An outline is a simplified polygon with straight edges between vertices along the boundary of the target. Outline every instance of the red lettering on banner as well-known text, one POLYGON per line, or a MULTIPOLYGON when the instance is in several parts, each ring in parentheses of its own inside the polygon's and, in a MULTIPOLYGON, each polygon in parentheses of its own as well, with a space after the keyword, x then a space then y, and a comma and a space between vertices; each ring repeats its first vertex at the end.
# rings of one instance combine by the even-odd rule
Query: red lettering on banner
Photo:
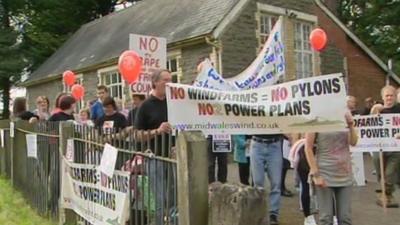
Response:
POLYGON ((214 113, 214 109, 212 105, 208 103, 198 103, 199 115, 213 115, 214 113))
POLYGON ((171 98, 174 99, 184 99, 185 97, 185 93, 183 88, 171 87, 170 88, 171 94, 171 98))
POLYGON ((151 68, 160 68, 160 59, 156 58, 153 58, 151 55, 151 54, 146 53, 142 59, 142 63, 144 68, 150 67, 151 68))
POLYGON ((152 88, 151 83, 146 83, 136 82, 138 83, 133 83, 131 86, 131 91, 134 93, 148 93, 150 92, 152 88))
POLYGON ((287 98, 288 94, 288 92, 286 88, 284 87, 280 88, 278 87, 277 89, 273 89, 272 92, 272 102, 274 102, 284 100, 287 98))
POLYGON ((400 117, 393 117, 392 120, 393 125, 395 126, 399 126, 400 124, 400 117))
POLYGON ((157 39, 153 37, 149 39, 145 37, 140 37, 139 40, 139 48, 140 50, 144 50, 154 52, 158 50, 159 44, 157 39))

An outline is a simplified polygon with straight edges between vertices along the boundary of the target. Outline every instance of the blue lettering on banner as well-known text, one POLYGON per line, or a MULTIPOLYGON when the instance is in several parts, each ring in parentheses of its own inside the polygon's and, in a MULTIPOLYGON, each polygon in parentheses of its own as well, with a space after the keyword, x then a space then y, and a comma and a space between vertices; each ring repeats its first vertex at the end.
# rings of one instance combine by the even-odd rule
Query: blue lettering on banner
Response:
POLYGON ((265 50, 262 62, 256 67, 256 69, 250 77, 241 82, 236 80, 234 83, 238 88, 243 89, 248 88, 246 87, 252 88, 256 88, 269 80, 273 79, 277 74, 283 72, 285 68, 285 65, 283 53, 284 46, 280 41, 279 43, 280 32, 276 32, 274 35, 274 40, 275 42, 272 47, 268 47, 265 50), (273 68, 260 76, 260 72, 266 64, 270 64, 271 63, 273 64, 273 68), (271 48, 273 49, 271 53, 271 48))
POLYGON ((279 32, 276 32, 274 36, 274 39, 277 43, 279 40, 279 32))
POLYGON ((208 77, 209 77, 217 81, 219 81, 220 84, 224 83, 224 82, 223 78, 222 80, 219 74, 214 70, 216 69, 211 68, 208 73, 208 77))

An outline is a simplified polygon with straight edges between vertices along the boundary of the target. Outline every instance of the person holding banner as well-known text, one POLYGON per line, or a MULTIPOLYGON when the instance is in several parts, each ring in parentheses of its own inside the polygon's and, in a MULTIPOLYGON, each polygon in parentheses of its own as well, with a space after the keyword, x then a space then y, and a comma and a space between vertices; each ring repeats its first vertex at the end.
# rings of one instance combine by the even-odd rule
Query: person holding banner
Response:
POLYGON ((333 224, 333 219, 335 211, 338 219, 338 224, 345 225, 352 225, 351 214, 351 197, 353 181, 352 170, 351 166, 350 145, 356 145, 358 138, 356 131, 353 124, 353 119, 349 111, 345 116, 348 127, 348 131, 319 133, 306 133, 305 151, 307 160, 310 167, 310 177, 316 188, 317 201, 319 206, 319 225, 329 225, 333 224), (315 154, 313 150, 314 146, 316 147, 315 154))
POLYGON ((171 82, 172 78, 171 74, 169 70, 164 69, 162 70, 154 70, 152 77, 152 90, 150 95, 141 105, 136 113, 134 126, 139 132, 138 139, 146 144, 147 140, 151 140, 149 148, 157 155, 168 156, 169 152, 163 152, 170 143, 166 143, 169 141, 166 137, 163 144, 161 136, 172 133, 172 126, 168 123, 166 94, 165 90, 166 88, 166 84, 171 82))
MULTIPOLYGON (((162 70, 155 70, 152 75, 152 90, 150 96, 145 100, 137 111, 134 126, 139 130, 137 138, 144 144, 151 143, 147 148, 149 149, 157 156, 170 157, 169 147, 174 145, 174 137, 168 138, 169 136, 162 138, 162 135, 170 135, 172 132, 172 126, 168 123, 166 93, 166 84, 172 81, 172 77, 169 70, 164 69, 162 70)), ((152 158, 147 161, 149 173, 149 183, 151 191, 155 194, 156 208, 154 225, 160 225, 164 224, 164 213, 167 208, 172 206, 166 206, 166 196, 172 194, 167 192, 167 181, 171 175, 167 173, 168 169, 167 164, 162 161, 152 158)), ((175 187, 169 187, 171 191, 175 187)), ((172 174, 176 174, 173 170, 172 174)))
POLYGON ((250 161, 251 169, 253 177, 254 184, 256 187, 263 188, 265 187, 265 171, 266 171, 270 180, 271 187, 269 197, 270 204, 269 207, 269 213, 270 225, 274 225, 279 224, 278 219, 280 207, 281 193, 281 184, 283 161, 282 147, 283 139, 283 135, 279 134, 275 134, 271 135, 253 135, 250 146, 250 161))
MULTIPOLYGON (((385 198, 386 200, 386 207, 395 208, 399 207, 398 203, 394 201, 393 193, 395 189, 395 185, 397 180, 400 168, 400 152, 383 152, 383 162, 385 182, 385 191, 386 197, 384 198, 383 193, 378 197, 377 204, 383 207, 385 198)), ((381 93, 382 98, 383 102, 383 106, 373 106, 377 111, 382 114, 396 113, 400 113, 400 104, 396 103, 396 89, 392 86, 389 85, 382 88, 381 93)), ((380 173, 379 153, 374 153, 374 163, 376 168, 378 180, 380 180, 382 175, 380 173)), ((378 190, 378 192, 382 192, 382 190, 378 190)))

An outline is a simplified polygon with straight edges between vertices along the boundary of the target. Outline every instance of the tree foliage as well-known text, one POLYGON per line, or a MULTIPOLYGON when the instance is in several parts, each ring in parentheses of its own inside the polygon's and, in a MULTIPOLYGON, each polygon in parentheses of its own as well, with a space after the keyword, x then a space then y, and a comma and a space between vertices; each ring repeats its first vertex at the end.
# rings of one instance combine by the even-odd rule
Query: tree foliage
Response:
POLYGON ((400 72, 400 21, 399 17, 400 13, 400 0, 341 0, 340 2, 339 13, 341 18, 355 33, 358 36, 380 57, 385 60, 392 58, 397 72, 400 72))
MULTIPOLYGON (((36 69, 49 57, 75 32, 84 24, 98 18, 106 15, 114 11, 117 0, 11 0, 0 0, 0 89, 4 110, 3 117, 8 117, 9 91, 12 85, 19 81, 22 74, 26 73, 30 73, 36 69)), ((133 2, 136 0, 129 0, 125 2, 133 2)))
POLYGON ((18 0, 0 0, 0 88, 3 105, 3 109, 2 116, 7 119, 9 115, 8 104, 9 106, 9 91, 11 87, 12 83, 18 81, 27 64, 27 63, 23 56, 22 45, 22 37, 15 24, 14 18, 15 18, 14 10, 22 3, 18 0))
POLYGON ((24 45, 27 51, 26 54, 31 64, 28 70, 33 71, 49 57, 82 25, 99 17, 104 16, 113 11, 116 0, 37 0, 35 1, 26 1, 25 7, 21 10, 21 14, 24 15, 24 45))

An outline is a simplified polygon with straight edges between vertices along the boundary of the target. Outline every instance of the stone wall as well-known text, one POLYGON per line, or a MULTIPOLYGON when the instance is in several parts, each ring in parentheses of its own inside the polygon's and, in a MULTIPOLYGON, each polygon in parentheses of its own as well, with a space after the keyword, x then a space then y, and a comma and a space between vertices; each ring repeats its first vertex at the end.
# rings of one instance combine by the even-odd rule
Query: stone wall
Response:
POLYGON ((209 57, 212 52, 212 48, 209 44, 205 43, 203 43, 182 48, 181 51, 182 56, 181 60, 182 74, 181 83, 190 84, 193 82, 197 75, 196 69, 199 58, 204 57, 209 57))

